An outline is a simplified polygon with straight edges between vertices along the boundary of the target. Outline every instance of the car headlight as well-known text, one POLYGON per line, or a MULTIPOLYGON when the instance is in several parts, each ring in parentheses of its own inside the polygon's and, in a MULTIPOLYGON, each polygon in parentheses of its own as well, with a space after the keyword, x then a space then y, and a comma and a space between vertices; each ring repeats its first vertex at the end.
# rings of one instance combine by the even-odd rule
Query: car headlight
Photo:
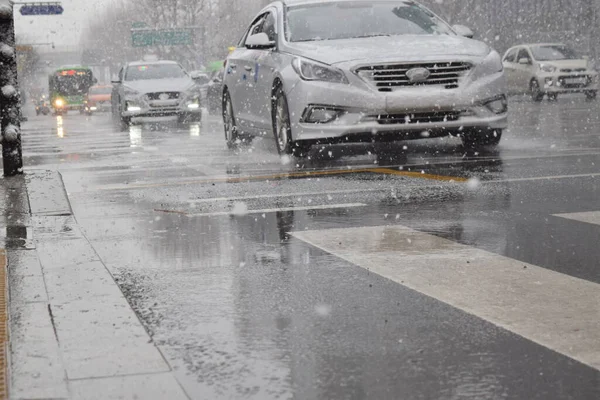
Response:
POLYGON ((345 75, 341 70, 334 67, 300 58, 293 59, 292 65, 294 69, 303 80, 312 81, 322 81, 327 82, 347 84, 349 83, 345 75))
POLYGON ((541 71, 549 73, 552 73, 556 71, 556 67, 552 65, 546 64, 540 64, 539 67, 541 71))
POLYGON ((59 108, 64 106, 65 104, 64 100, 59 98, 55 100, 55 106, 59 108))

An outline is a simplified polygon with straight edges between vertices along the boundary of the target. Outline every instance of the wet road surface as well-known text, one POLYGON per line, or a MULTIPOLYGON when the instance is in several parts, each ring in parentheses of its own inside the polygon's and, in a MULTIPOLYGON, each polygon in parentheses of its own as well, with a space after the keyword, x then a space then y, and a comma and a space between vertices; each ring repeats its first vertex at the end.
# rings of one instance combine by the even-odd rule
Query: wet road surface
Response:
POLYGON ((371 146, 315 148, 308 161, 277 156, 272 138, 258 139, 235 153, 226 149, 218 117, 207 117, 201 125, 181 128, 169 123, 131 127, 128 132, 117 132, 108 115, 51 117, 32 117, 24 126, 24 161, 29 169, 57 169, 62 173, 77 222, 126 296, 189 396, 195 399, 234 398, 273 399, 600 399, 600 248, 600 102, 588 102, 578 97, 564 97, 553 103, 535 104, 520 98, 512 99, 510 128, 498 150, 467 151, 456 138, 400 143, 384 154, 371 146))

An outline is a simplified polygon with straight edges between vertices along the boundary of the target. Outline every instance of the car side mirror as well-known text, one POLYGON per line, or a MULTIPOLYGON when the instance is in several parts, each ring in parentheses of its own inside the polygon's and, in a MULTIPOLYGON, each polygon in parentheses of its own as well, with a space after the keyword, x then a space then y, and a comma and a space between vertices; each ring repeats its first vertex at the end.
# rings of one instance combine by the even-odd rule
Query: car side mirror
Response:
POLYGON ((276 44, 274 41, 270 40, 267 34, 263 32, 252 35, 248 38, 245 43, 246 48, 251 49, 269 49, 274 48, 276 44))
POLYGON ((464 37, 473 39, 472 38, 474 37, 474 32, 469 28, 463 25, 455 25, 452 27, 457 34, 464 37))
POLYGON ((530 65, 531 63, 530 59, 526 58, 523 58, 519 59, 518 63, 522 65, 530 65))

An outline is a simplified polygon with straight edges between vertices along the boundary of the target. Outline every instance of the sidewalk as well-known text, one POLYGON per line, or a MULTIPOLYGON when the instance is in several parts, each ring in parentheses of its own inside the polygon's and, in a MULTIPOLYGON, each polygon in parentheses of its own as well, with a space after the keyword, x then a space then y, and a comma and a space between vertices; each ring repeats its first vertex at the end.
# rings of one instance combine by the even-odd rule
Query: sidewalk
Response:
POLYGON ((188 399, 161 353, 155 346, 110 274, 80 229, 72 212, 60 175, 55 171, 30 172, 22 177, 0 179, 0 205, 3 217, 4 246, 8 262, 8 326, 9 330, 8 357, 9 371, 8 390, 10 399, 188 399))

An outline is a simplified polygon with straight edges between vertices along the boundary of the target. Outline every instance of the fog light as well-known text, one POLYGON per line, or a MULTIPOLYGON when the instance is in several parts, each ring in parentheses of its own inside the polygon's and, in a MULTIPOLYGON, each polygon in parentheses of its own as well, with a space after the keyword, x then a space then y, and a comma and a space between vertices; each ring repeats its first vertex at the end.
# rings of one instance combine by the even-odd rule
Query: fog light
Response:
POLYGON ((311 106, 305 111, 305 115, 302 122, 320 124, 329 123, 334 121, 344 115, 346 111, 342 109, 338 109, 329 107, 317 106, 311 106))
POLYGON ((62 108, 65 104, 64 100, 62 99, 56 99, 55 102, 55 107, 58 108, 62 108))
POLYGON ((499 97, 491 100, 484 104, 491 111, 496 114, 499 114, 506 113, 508 109, 508 106, 507 101, 505 96, 501 96, 499 97))
POLYGON ((188 107, 190 109, 196 109, 200 108, 200 105, 198 104, 192 103, 194 104, 188 104, 187 108, 188 107))

